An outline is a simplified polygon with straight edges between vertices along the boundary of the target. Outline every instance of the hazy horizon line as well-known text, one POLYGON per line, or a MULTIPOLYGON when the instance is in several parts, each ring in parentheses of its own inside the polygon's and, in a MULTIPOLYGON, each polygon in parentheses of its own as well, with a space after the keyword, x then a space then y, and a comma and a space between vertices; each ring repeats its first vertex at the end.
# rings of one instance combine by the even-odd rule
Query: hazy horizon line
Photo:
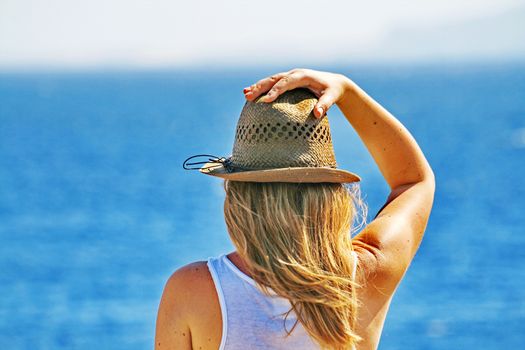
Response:
POLYGON ((304 61, 292 62, 284 59, 282 63, 272 61, 260 64, 247 64, 240 62, 220 62, 212 64, 208 62, 201 62, 190 64, 183 63, 150 65, 115 63, 96 64, 90 65, 75 64, 63 65, 59 64, 25 65, 0 65, 0 74, 13 73, 45 73, 62 72, 66 73, 85 72, 145 72, 186 71, 214 71, 219 70, 228 71, 236 69, 247 71, 273 69, 285 70, 296 68, 322 69, 324 67, 386 67, 393 67, 406 68, 410 66, 418 68, 442 66, 447 67, 458 67, 473 68, 485 66, 500 66, 504 65, 517 66, 525 65, 525 57, 507 57, 489 58, 485 57, 417 59, 400 59, 378 60, 371 59, 347 60, 336 60, 329 62, 304 61))

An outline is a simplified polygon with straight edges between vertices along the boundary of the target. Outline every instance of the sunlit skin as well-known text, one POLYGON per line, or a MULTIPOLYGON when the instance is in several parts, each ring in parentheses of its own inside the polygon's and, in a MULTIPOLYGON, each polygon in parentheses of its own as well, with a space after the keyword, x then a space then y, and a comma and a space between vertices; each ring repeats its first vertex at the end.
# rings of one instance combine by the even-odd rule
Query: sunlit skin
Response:
MULTIPOLYGON (((393 295, 410 264, 422 240, 433 203, 435 187, 434 174, 417 143, 406 128, 393 116, 351 80, 343 75, 306 69, 292 69, 263 79, 243 90, 246 99, 251 101, 266 93, 260 100, 270 103, 285 91, 300 87, 307 87, 320 99, 314 109, 314 115, 321 119, 333 105, 337 105, 364 143, 377 164, 391 191, 379 213, 352 241, 359 258, 359 268, 365 280, 359 281, 363 286, 358 291, 358 298, 362 304, 359 313, 357 332, 364 340, 358 344, 358 349, 377 349, 385 318, 393 295)), ((158 311, 155 342, 155 349, 218 349, 221 341, 222 323, 220 306, 213 282, 204 261, 200 261, 185 266, 175 271, 166 283, 158 311)), ((239 269, 249 275, 246 264, 235 251, 227 255, 239 269)))

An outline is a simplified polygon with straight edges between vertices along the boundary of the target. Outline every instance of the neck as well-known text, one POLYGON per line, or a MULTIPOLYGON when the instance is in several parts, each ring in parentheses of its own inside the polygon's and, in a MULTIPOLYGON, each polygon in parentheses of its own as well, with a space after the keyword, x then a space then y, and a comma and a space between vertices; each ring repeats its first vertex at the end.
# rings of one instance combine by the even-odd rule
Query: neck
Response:
POLYGON ((247 267, 248 266, 238 253, 239 252, 235 251, 228 254, 227 255, 228 259, 240 270, 245 274, 251 277, 251 275, 247 267))

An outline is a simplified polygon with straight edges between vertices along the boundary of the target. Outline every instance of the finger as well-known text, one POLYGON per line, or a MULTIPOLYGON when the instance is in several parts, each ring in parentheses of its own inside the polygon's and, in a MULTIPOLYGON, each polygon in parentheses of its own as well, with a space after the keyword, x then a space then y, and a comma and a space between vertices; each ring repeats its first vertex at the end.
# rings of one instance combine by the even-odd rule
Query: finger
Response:
POLYGON ((314 107, 314 113, 315 117, 320 118, 325 115, 328 110, 336 101, 336 95, 337 97, 336 91, 335 91, 331 89, 327 89, 321 96, 318 101, 314 107))
POLYGON ((292 73, 287 75, 283 77, 270 89, 266 95, 261 98, 261 102, 270 102, 274 101, 277 97, 286 91, 294 89, 300 87, 305 86, 305 78, 304 74, 298 72, 292 73))
POLYGON ((278 73, 266 78, 260 80, 256 83, 248 87, 244 88, 243 93, 244 91, 245 96, 248 100, 252 100, 271 89, 274 85, 276 83, 283 77, 288 73, 283 72, 282 73, 278 73))
POLYGON ((313 86, 308 86, 307 88, 314 93, 315 96, 319 99, 323 93, 324 89, 321 87, 322 88, 311 87, 313 86))

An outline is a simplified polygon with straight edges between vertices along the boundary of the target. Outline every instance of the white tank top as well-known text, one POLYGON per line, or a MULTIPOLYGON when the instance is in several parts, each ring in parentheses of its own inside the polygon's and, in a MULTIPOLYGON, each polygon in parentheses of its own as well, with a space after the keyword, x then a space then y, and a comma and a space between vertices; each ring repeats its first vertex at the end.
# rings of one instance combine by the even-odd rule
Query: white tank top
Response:
MULTIPOLYGON (((253 279, 240 270, 224 254, 217 257, 208 258, 207 264, 215 286, 219 300, 223 325, 221 342, 218 350, 273 349, 281 350, 290 349, 321 349, 307 333, 299 321, 296 327, 288 337, 284 327, 284 315, 291 307, 290 301, 277 295, 271 290, 270 296, 263 293, 258 287, 253 279)), ((292 310, 286 319, 286 330, 291 330, 297 319, 296 315, 292 310)), ((356 253, 352 252, 356 263, 357 259, 356 253)), ((357 264, 354 264, 354 275, 357 264)))

